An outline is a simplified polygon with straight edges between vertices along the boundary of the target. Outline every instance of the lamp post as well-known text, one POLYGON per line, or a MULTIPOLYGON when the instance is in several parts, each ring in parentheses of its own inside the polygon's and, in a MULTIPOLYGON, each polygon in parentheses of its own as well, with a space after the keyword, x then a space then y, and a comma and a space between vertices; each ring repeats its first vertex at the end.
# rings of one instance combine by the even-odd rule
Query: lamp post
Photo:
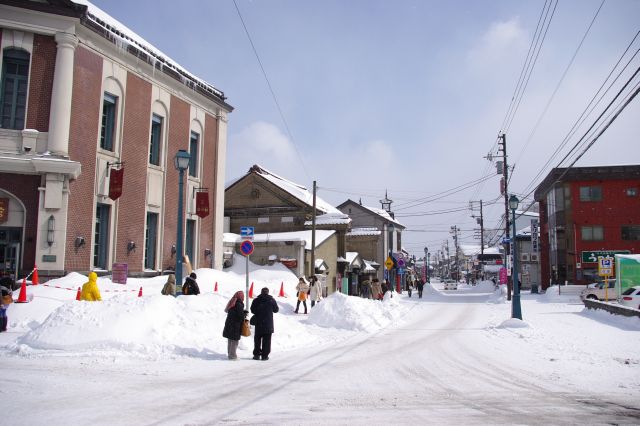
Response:
POLYGON ((509 199, 509 204, 512 214, 512 243, 513 248, 512 252, 513 258, 513 267, 512 278, 513 286, 512 309, 512 318, 517 318, 522 320, 520 297, 520 286, 518 278, 518 252, 517 248, 515 212, 519 204, 519 200, 515 195, 511 195, 509 199))
MULTIPOLYGON (((389 256, 393 258, 394 236, 395 228, 392 223, 388 225, 388 244, 389 256)), ((396 270, 393 268, 389 270, 388 276, 388 280, 390 285, 389 291, 393 292, 393 288, 395 283, 395 274, 396 270)), ((395 267, 395 261, 394 264, 395 267)))
POLYGON ((426 247, 424 247, 424 251, 425 255, 424 259, 425 271, 425 281, 428 282, 429 282, 429 270, 428 253, 428 248, 426 247))
MULTIPOLYGON (((181 289, 183 277, 183 236, 184 214, 184 204, 183 199, 184 187, 184 171, 188 168, 190 161, 190 154, 185 150, 179 150, 174 157, 174 164, 179 173, 178 211, 176 250, 176 265, 175 269, 176 287, 181 289)), ((178 289, 175 294, 178 295, 178 289)))

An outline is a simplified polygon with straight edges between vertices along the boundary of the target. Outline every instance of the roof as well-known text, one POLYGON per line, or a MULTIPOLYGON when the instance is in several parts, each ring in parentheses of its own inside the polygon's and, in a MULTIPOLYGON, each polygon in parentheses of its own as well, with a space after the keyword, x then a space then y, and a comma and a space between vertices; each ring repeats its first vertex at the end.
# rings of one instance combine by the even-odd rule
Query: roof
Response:
POLYGON ((348 203, 352 203, 382 218, 386 221, 394 224, 399 226, 404 229, 406 228, 402 223, 391 217, 391 215, 385 210, 381 208, 377 208, 363 205, 352 200, 348 200, 339 205, 340 208, 348 203))
POLYGON ((347 233, 347 237, 364 236, 376 236, 381 235, 382 231, 374 227, 360 227, 358 228, 353 228, 347 233))
MULTIPOLYGON (((305 250, 311 250, 312 232, 311 230, 304 230, 302 231, 271 233, 255 234, 253 240, 254 243, 280 242, 292 241, 300 241, 305 243, 305 250)), ((317 248, 333 235, 337 232, 333 230, 315 230, 316 236, 315 240, 317 248)), ((243 239, 239 234, 231 233, 223 233, 223 241, 227 243, 240 243, 243 239)))
MULTIPOLYGON (((337 213, 328 213, 316 216, 316 225, 320 226, 325 225, 350 224, 352 220, 348 215, 341 212, 337 213)), ((313 221, 309 220, 310 221, 305 221, 305 226, 311 226, 313 221)))
MULTIPOLYGON (((308 190, 305 186, 292 182, 278 175, 273 173, 259 165, 253 165, 243 177, 230 181, 225 188, 228 189, 247 176, 251 174, 257 175, 273 184, 310 207, 313 207, 313 193, 308 190)), ((316 209, 320 211, 324 214, 328 213, 341 214, 343 213, 341 212, 330 204, 316 195, 316 209)))
POLYGON ((139 60, 146 62, 154 68, 170 76, 175 80, 206 97, 214 100, 232 112, 233 108, 225 102, 226 98, 223 92, 204 80, 189 72, 175 61, 120 22, 87 0, 72 0, 77 5, 86 6, 87 10, 81 21, 84 25, 118 46, 123 51, 134 55, 139 60))

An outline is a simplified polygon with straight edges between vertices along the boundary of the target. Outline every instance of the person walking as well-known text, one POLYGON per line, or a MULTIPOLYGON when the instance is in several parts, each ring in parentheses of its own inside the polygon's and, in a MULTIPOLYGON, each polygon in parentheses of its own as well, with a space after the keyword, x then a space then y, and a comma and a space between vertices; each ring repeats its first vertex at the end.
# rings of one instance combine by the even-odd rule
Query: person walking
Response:
POLYGON ((182 287, 182 295, 196 295, 200 294, 200 290, 196 280, 197 276, 195 272, 191 272, 189 276, 185 279, 185 283, 182 287))
POLYGON ((413 283, 412 279, 408 277, 405 282, 407 292, 409 297, 411 298, 412 294, 413 287, 413 283))
POLYGON ((377 278, 373 278, 371 286, 372 292, 372 298, 375 300, 381 300, 383 295, 382 290, 381 284, 378 278, 376 277, 377 278))
POLYGON ((223 331, 223 337, 228 339, 227 351, 228 351, 228 360, 237 360, 237 350, 241 336, 241 332, 242 324, 248 313, 244 308, 244 291, 237 291, 228 302, 225 308, 227 315, 223 331))
POLYGON ((8 276, 0 278, 0 288, 1 292, 0 307, 0 332, 6 332, 8 324, 8 320, 7 311, 9 306, 13 301, 12 290, 14 286, 14 282, 12 278, 8 276))
POLYGON ((311 303, 311 308, 313 308, 316 303, 319 303, 322 298, 322 285, 314 275, 309 278, 310 284, 310 288, 309 292, 311 303))
POLYGON ((175 296, 176 294, 176 282, 175 275, 173 274, 169 274, 166 282, 161 292, 161 294, 175 296))
POLYGON ((269 289, 265 287, 261 289, 261 294, 252 302, 250 310, 254 314, 255 320, 254 346, 253 355, 253 360, 261 360, 265 361, 269 359, 269 355, 271 351, 271 339, 274 332, 274 327, 273 314, 278 312, 279 308, 277 303, 273 297, 269 295, 269 289))
POLYGON ((421 279, 420 278, 417 282, 417 286, 418 294, 419 298, 423 298, 422 297, 424 286, 424 281, 421 279))
POLYGON ((305 310, 304 314, 308 314, 307 304, 306 302, 308 293, 310 289, 309 285, 304 277, 300 277, 299 282, 296 287, 298 300, 297 301, 296 308, 294 312, 297 314, 299 310, 300 302, 302 302, 304 306, 304 310, 305 310))
POLYGON ((371 289, 371 282, 368 280, 364 280, 361 284, 361 297, 367 299, 371 298, 370 297, 371 289))
POLYGON ((86 301, 101 301, 101 295, 97 283, 97 274, 94 272, 90 272, 88 276, 88 282, 84 283, 82 287, 81 294, 81 300, 86 301))

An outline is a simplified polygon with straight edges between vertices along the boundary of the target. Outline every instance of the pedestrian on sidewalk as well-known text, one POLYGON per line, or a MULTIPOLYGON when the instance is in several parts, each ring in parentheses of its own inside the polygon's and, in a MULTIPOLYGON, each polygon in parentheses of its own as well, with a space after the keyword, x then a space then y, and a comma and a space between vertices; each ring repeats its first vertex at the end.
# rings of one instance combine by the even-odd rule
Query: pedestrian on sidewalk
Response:
POLYGON ((12 290, 14 286, 14 282, 12 278, 8 276, 0 278, 0 289, 1 293, 0 306, 0 332, 6 332, 8 324, 8 320, 7 311, 9 306, 13 301, 12 290))
POLYGON ((81 300, 86 301, 101 301, 101 296, 97 282, 97 274, 94 272, 90 272, 88 276, 88 281, 83 284, 81 292, 81 300))
POLYGON ((271 351, 271 339, 274 332, 274 327, 273 314, 278 312, 279 308, 274 298, 269 295, 269 289, 265 287, 261 289, 261 294, 252 302, 250 311, 254 314, 255 322, 254 344, 253 357, 254 360, 261 360, 265 361, 269 359, 269 355, 271 351))
POLYGON ((228 342, 228 346, 227 348, 229 360, 237 360, 237 350, 241 336, 241 332, 242 324, 248 313, 244 308, 244 291, 237 291, 228 302, 225 308, 227 315, 223 331, 223 337, 227 338, 228 342))
POLYGON ((309 294, 311 302, 311 308, 313 308, 316 303, 319 303, 322 298, 322 284, 318 280, 316 276, 311 276, 309 279, 310 283, 310 287, 309 294))
POLYGON ((417 282, 417 286, 418 294, 419 298, 422 298, 423 291, 425 282, 421 279, 420 278, 417 282))
POLYGON ((299 310, 300 302, 302 302, 304 306, 304 310, 305 310, 304 314, 308 314, 307 304, 306 302, 310 287, 305 278, 303 276, 299 278, 299 282, 296 287, 298 300, 297 301, 296 308, 294 312, 297 314, 299 310))
POLYGON ((185 283, 182 287, 182 295, 200 295, 200 290, 196 280, 197 276, 195 272, 191 272, 189 276, 185 279, 185 283))

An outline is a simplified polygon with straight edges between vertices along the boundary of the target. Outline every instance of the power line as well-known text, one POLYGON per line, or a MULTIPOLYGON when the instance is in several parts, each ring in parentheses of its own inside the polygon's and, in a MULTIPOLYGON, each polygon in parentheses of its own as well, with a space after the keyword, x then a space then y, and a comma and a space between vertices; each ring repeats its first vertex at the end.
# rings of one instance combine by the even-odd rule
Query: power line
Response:
POLYGON ((257 60, 270 92, 286 130, 302 166, 304 172, 308 179, 312 179, 311 178, 307 171, 307 168, 301 155, 283 112, 281 108, 276 95, 273 89, 259 55, 237 4, 236 0, 233 0, 234 5, 243 27, 251 45, 254 54, 257 60))

